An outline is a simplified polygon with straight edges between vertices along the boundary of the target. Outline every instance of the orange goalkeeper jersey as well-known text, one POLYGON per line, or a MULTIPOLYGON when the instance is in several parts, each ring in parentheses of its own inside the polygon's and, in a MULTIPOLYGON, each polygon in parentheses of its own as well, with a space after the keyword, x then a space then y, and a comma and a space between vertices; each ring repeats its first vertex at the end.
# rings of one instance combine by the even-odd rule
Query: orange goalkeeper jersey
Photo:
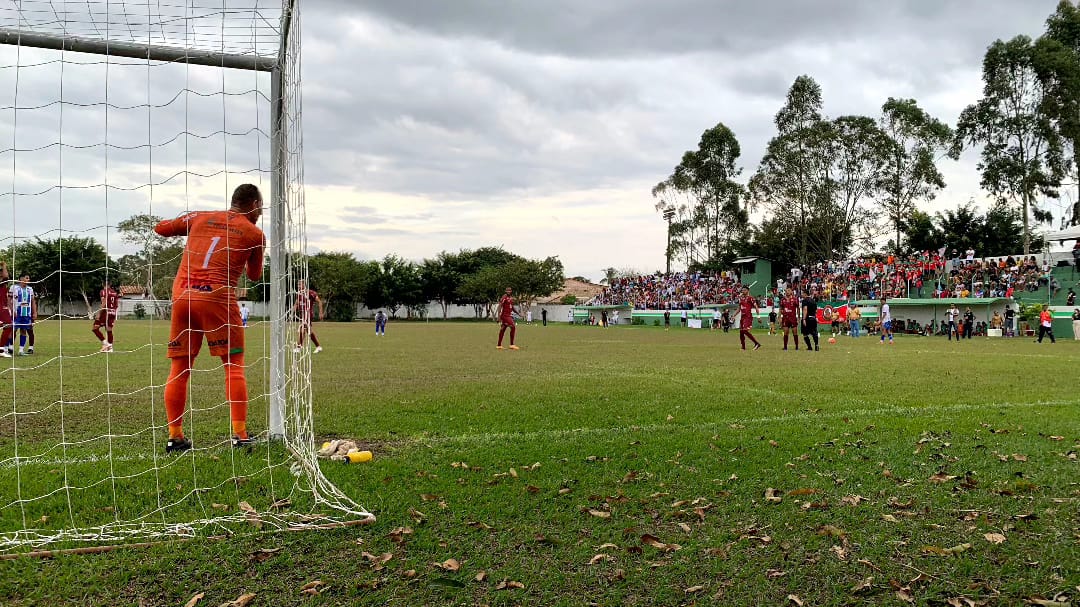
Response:
POLYGON ((244 215, 233 211, 203 211, 187 213, 175 219, 162 221, 155 226, 155 232, 166 237, 187 235, 187 239, 180 265, 173 283, 173 300, 185 295, 197 300, 230 300, 236 298, 235 289, 241 275, 245 270, 249 279, 255 281, 261 277, 265 242, 263 232, 244 215))

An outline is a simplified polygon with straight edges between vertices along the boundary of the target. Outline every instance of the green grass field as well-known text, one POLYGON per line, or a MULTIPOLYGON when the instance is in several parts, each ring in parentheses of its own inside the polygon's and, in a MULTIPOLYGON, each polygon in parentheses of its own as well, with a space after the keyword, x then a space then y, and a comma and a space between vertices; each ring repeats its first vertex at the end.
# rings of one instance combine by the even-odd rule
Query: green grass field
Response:
MULTIPOLYGON (((391 323, 387 337, 375 338, 370 323, 316 325, 326 350, 312 360, 317 435, 358 439, 375 450, 374 462, 350 466, 325 462, 326 475, 379 518, 373 526, 297 533, 246 533, 227 539, 197 539, 98 555, 0 561, 0 603, 7 605, 181 605, 203 592, 199 605, 217 606, 254 592, 253 605, 588 605, 970 605, 1075 604, 1080 597, 1080 413, 1076 388, 1080 342, 1036 345, 1029 340, 972 340, 961 343, 902 336, 893 347, 844 338, 817 353, 781 351, 780 337, 759 336, 766 346, 759 352, 740 352, 735 334, 647 327, 519 327, 520 351, 496 351, 494 324, 391 323)), ((50 359, 59 338, 59 322, 44 325, 31 369, 4 372, 0 386, 15 398, 21 454, 41 455, 40 463, 23 466, 18 484, 12 467, 0 468, 0 506, 9 505, 20 484, 24 492, 57 491, 57 500, 33 503, 30 514, 0 509, 0 532, 11 532, 48 509, 61 519, 67 511, 56 462, 70 457, 68 480, 124 477, 117 504, 151 505, 165 493, 176 500, 197 456, 199 477, 221 491, 201 497, 235 507, 239 493, 225 480, 267 465, 230 451, 220 372, 205 356, 193 386, 205 449, 182 460, 161 456, 164 434, 147 430, 163 418, 160 390, 168 371, 161 345, 113 355, 67 358, 97 348, 85 321, 63 326, 64 359, 50 359), (88 457, 108 446, 100 436, 113 435, 114 466, 88 457), (73 444, 66 453, 49 446, 61 439, 73 444), (54 423, 63 401, 64 435, 54 423)), ((119 326, 118 350, 164 340, 166 325, 127 321, 119 326)), ((282 470, 274 469, 249 480, 243 494, 273 500, 282 470)), ((257 384, 266 376, 261 330, 249 344, 250 379, 257 384)), ((13 455, 13 415, 0 414, 0 460, 13 455)), ((74 505, 73 519, 91 521, 110 506, 104 502, 74 505)), ((265 401, 253 400, 250 425, 265 429, 265 401)))

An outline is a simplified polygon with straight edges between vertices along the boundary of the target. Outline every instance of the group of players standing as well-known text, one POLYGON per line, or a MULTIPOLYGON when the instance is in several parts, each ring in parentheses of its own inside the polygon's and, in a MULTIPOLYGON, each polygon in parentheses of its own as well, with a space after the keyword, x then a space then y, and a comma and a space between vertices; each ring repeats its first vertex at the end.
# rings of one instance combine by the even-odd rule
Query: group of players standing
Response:
MULTIPOLYGON (((798 293, 789 289, 780 299, 780 326, 783 332, 784 350, 788 350, 790 336, 794 336, 794 349, 799 351, 799 334, 802 334, 807 351, 820 351, 817 312, 820 293, 812 291, 800 300, 798 293)), ((740 319, 740 341, 742 349, 746 350, 746 340, 750 339, 754 344, 754 351, 762 346, 752 335, 753 317, 759 313, 757 300, 751 296, 748 287, 743 287, 739 301, 740 319)), ((882 328, 881 343, 885 343, 886 336, 889 344, 893 344, 892 321, 890 307, 885 298, 882 298, 880 311, 882 328)))
MULTIPOLYGON (((37 303, 33 288, 29 283, 29 276, 25 274, 20 277, 19 281, 6 289, 3 302, 0 306, 0 322, 2 326, 0 333, 0 358, 11 358, 14 353, 14 336, 17 332, 20 337, 19 355, 33 354, 35 342, 34 323, 37 316, 37 303)), ((0 283, 6 285, 10 277, 6 263, 0 261, 0 283)))

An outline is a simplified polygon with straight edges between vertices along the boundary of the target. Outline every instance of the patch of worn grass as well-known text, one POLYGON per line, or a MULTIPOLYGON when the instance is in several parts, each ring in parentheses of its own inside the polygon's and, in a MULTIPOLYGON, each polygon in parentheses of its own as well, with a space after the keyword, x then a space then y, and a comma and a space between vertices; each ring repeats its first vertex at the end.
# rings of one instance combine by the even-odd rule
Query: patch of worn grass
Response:
MULTIPOLYGON (((765 349, 740 352, 735 334, 650 328, 520 327, 520 352, 495 351, 492 325, 393 323, 386 337, 376 338, 369 324, 319 325, 326 350, 313 360, 317 434, 356 438, 375 445, 375 461, 361 466, 324 465, 327 475, 380 518, 373 527, 321 532, 238 535, 226 540, 203 539, 98 555, 0 562, 0 600, 6 604, 182 604, 199 591, 212 606, 254 591, 256 605, 419 604, 669 605, 693 603, 735 605, 967 604, 1010 605, 1080 596, 1080 435, 1074 379, 1080 344, 1035 345, 1025 340, 973 340, 958 344, 935 339, 900 338, 895 346, 846 339, 817 353, 781 351, 779 337, 764 337, 765 349), (304 594, 303 585, 318 580, 321 594, 304 594)), ((142 430, 161 415, 159 390, 116 407, 111 421, 91 415, 71 433, 94 438, 108 425, 142 430)), ((111 357, 111 378, 131 389, 166 378, 162 353, 131 354, 111 357)), ((93 356, 79 375, 65 365, 63 394, 101 392, 93 356)), ((222 402, 219 373, 208 360, 195 389, 207 403, 222 402)), ((56 378, 48 365, 16 377, 21 395, 29 385, 53 391, 56 378)), ((197 453, 199 473, 229 477, 236 463, 215 465, 211 449, 197 453)), ((162 342, 164 328, 128 322, 134 343, 162 342)), ((28 445, 48 446, 56 428, 42 416, 38 442, 22 434, 28 445)), ((141 444, 114 446, 114 454, 138 455, 152 447, 141 444)), ((6 470, 0 481, 5 505, 15 483, 6 470)), ((224 426, 226 413, 210 406, 205 415, 224 426)), ((253 426, 266 414, 254 404, 253 426)))

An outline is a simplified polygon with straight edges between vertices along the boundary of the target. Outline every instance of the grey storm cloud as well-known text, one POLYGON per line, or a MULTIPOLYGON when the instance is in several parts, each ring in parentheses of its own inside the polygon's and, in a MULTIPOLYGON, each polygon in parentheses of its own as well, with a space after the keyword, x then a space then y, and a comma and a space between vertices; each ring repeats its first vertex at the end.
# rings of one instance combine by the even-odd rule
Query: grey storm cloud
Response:
MULTIPOLYGON (((822 83, 827 114, 876 114, 888 96, 911 97, 947 123, 980 95, 979 70, 984 49, 993 39, 1038 34, 1057 0, 898 0, 768 0, 753 3, 733 0, 552 0, 548 1, 302 0, 304 180, 309 187, 415 196, 424 201, 416 211, 359 204, 332 208, 333 200, 308 200, 309 212, 328 212, 341 222, 309 234, 356 241, 380 256, 379 246, 402 246, 413 227, 424 228, 425 254, 458 249, 463 237, 478 237, 476 221, 540 204, 532 200, 562 197, 565 208, 600 207, 591 189, 640 193, 610 211, 639 226, 654 220, 648 188, 668 175, 685 150, 695 147, 703 130, 723 121, 742 144, 744 177, 751 175, 773 131, 772 119, 794 77, 807 73, 822 83)), ((228 199, 229 187, 246 180, 269 186, 269 79, 266 74, 118 61, 106 68, 94 57, 67 53, 62 80, 56 53, 0 47, 0 217, 13 217, 0 238, 46 232, 57 227, 109 236, 97 228, 141 211, 170 216, 190 205, 228 199), (61 179, 69 187, 109 182, 115 189, 88 188, 18 197, 56 186, 61 179), (229 170, 228 179, 179 175, 185 168, 197 174, 229 170), (58 133, 67 146, 58 154, 58 133)), ((199 34, 200 44, 214 45, 212 30, 199 34)), ((966 157, 959 165, 974 176, 974 158, 966 157)), ((181 10, 172 1, 152 10, 181 10)), ((203 0, 209 11, 226 0, 203 0)))
MULTIPOLYGON (((685 149, 693 148, 703 130, 721 121, 733 129, 743 145, 742 165, 751 173, 772 131, 771 121, 794 77, 807 72, 823 83, 827 111, 833 115, 853 112, 875 115, 888 96, 914 97, 934 111, 933 94, 952 85, 958 71, 977 70, 984 49, 994 38, 1037 32, 1056 1, 923 2, 769 1, 756 3, 701 1, 484 2, 477 0, 437 3, 415 0, 309 1, 306 5, 306 60, 318 62, 306 78, 307 133, 319 160, 308 174, 318 181, 452 200, 462 198, 512 200, 515 193, 539 194, 663 179, 685 149), (874 91, 869 81, 894 84, 874 91)), ((971 89, 968 103, 980 93, 971 89)), ((956 115, 939 116, 950 123, 956 115)))

